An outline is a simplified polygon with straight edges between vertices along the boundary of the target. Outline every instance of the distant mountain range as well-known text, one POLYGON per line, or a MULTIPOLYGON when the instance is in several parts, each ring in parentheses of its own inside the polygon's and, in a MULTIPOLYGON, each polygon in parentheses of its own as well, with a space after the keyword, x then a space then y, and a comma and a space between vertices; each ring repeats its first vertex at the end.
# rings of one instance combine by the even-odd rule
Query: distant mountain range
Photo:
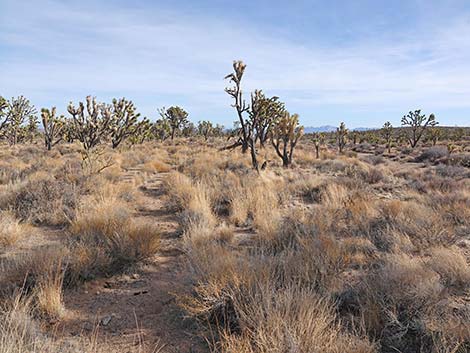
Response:
MULTIPOLYGON (((336 131, 337 126, 327 125, 323 125, 325 126, 313 127, 305 127, 304 129, 305 133, 327 132, 332 132, 336 131)), ((373 130, 376 128, 370 128, 360 127, 356 127, 358 128, 353 128, 348 130, 361 131, 373 130)))

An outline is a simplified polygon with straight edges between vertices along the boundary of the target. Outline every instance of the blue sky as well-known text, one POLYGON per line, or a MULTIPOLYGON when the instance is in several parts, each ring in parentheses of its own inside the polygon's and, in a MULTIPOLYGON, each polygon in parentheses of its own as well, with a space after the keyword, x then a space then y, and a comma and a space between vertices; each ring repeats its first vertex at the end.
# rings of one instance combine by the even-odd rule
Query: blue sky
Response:
POLYGON ((434 112, 442 125, 470 125, 470 2, 463 0, 435 1, 431 0, 385 1, 381 0, 277 1, 174 0, 170 1, 116 1, 0 0, 0 95, 8 97, 24 94, 39 108, 55 105, 64 112, 68 102, 82 100, 90 93, 102 101, 124 96, 133 100, 142 114, 154 119, 160 106, 181 105, 188 111, 193 121, 207 119, 229 126, 236 118, 229 98, 224 91, 223 77, 230 72, 233 59, 241 59, 246 62, 245 93, 260 87, 269 95, 278 95, 291 112, 299 113, 305 126, 335 125, 342 121, 352 127, 380 127, 386 119, 399 126, 401 116, 410 109, 420 108, 427 113, 434 112))

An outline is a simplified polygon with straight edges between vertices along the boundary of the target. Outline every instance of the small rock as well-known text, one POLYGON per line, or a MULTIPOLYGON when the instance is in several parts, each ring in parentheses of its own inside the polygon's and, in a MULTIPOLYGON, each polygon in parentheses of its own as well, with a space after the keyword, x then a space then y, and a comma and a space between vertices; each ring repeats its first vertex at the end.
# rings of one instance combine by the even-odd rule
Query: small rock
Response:
POLYGON ((112 320, 112 316, 110 315, 105 317, 101 320, 101 324, 104 326, 107 326, 110 322, 112 320))

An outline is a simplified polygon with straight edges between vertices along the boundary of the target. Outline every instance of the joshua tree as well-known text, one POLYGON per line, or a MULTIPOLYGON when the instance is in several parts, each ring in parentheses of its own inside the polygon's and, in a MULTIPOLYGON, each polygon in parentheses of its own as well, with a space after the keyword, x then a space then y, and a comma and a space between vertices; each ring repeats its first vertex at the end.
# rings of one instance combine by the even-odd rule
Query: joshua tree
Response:
POLYGON ((149 118, 144 117, 141 121, 134 125, 131 135, 129 136, 129 140, 131 144, 141 144, 146 140, 150 140, 152 137, 153 132, 152 129, 153 125, 152 124, 148 119, 149 118))
POLYGON ((431 140, 433 145, 435 146, 442 135, 442 130, 438 127, 434 126, 430 126, 428 130, 429 136, 429 140, 431 140))
POLYGON ((81 101, 76 109, 71 101, 69 104, 67 110, 72 116, 75 136, 82 144, 85 150, 88 151, 99 144, 109 133, 112 116, 110 107, 104 104, 96 102, 96 98, 87 95, 86 100, 86 107, 81 101))
POLYGON ((193 123, 191 122, 187 122, 182 126, 181 131, 182 136, 186 137, 190 137, 196 135, 197 133, 197 129, 193 123))
POLYGON ((136 109, 132 101, 129 101, 124 98, 118 99, 113 99, 112 105, 112 109, 111 113, 112 119, 110 120, 111 140, 113 149, 117 148, 121 143, 124 140, 130 136, 135 133, 137 128, 140 123, 138 123, 138 118, 141 114, 136 113, 136 109))
MULTIPOLYGON (((21 137, 21 132, 25 133, 23 126, 26 121, 32 122, 36 121, 35 115, 37 112, 34 106, 23 96, 18 96, 20 97, 10 99, 12 101, 6 101, 6 106, 5 111, 6 117, 1 126, 4 129, 10 144, 14 145, 18 142, 21 137)), ((5 101, 3 98, 2 105, 5 105, 5 101)))
POLYGON ((285 108, 284 103, 280 102, 278 97, 267 98, 261 90, 255 90, 251 95, 251 106, 248 111, 250 119, 248 124, 252 127, 256 146, 258 139, 261 147, 264 147, 265 143, 269 136, 270 129, 285 113, 285 108))
POLYGON ((324 143, 324 141, 325 137, 323 133, 321 133, 317 132, 319 133, 314 133, 313 137, 314 147, 315 145, 316 158, 319 159, 320 155, 320 148, 324 143))
POLYGON ((198 133, 202 136, 203 136, 206 141, 209 137, 210 136, 214 134, 214 131, 215 129, 213 125, 210 121, 199 121, 198 124, 198 133))
POLYGON ((52 109, 50 110, 46 108, 41 109, 41 113, 42 123, 44 131, 45 147, 49 150, 58 143, 63 140, 65 133, 65 119, 63 115, 56 117, 56 107, 52 107, 52 109))
POLYGON ((8 107, 8 103, 6 99, 1 96, 0 97, 0 136, 3 135, 3 131, 6 127, 8 123, 8 118, 6 112, 6 111, 8 107))
POLYGON ((243 99, 241 87, 241 82, 246 66, 242 61, 234 61, 233 66, 234 72, 227 75, 224 79, 229 79, 233 84, 233 86, 225 88, 225 91, 234 99, 234 103, 232 106, 236 109, 239 121, 238 122, 240 126, 236 129, 239 131, 240 138, 236 145, 242 145, 242 152, 244 153, 248 150, 249 146, 249 141, 251 138, 250 134, 251 130, 249 128, 248 123, 244 118, 243 114, 249 110, 249 108, 246 103, 243 99))
POLYGON ((29 119, 28 123, 26 127, 27 134, 28 138, 29 136, 30 142, 33 142, 35 136, 36 137, 38 134, 38 128, 39 122, 38 117, 34 115, 35 116, 30 116, 29 119))
POLYGON ((63 138, 65 142, 70 143, 74 142, 76 138, 76 134, 74 122, 72 118, 64 118, 63 138))
POLYGON ((341 122, 339 127, 337 128, 336 133, 336 139, 338 146, 339 152, 342 153, 346 144, 347 140, 348 130, 345 125, 344 122, 341 122))
POLYGON ((357 143, 358 137, 358 133, 355 131, 353 131, 352 134, 353 145, 356 145, 357 143))
POLYGON ((407 139, 410 144, 411 148, 416 147, 422 136, 428 127, 433 127, 439 123, 435 119, 434 114, 430 114, 427 118, 425 114, 421 114, 421 110, 414 110, 416 111, 411 111, 401 119, 402 126, 407 126, 407 139))
POLYGON ((152 127, 152 133, 155 137, 156 138, 162 141, 166 140, 171 134, 171 127, 169 121, 165 118, 161 118, 163 119, 158 119, 152 127))
POLYGON ((242 61, 234 61, 233 66, 234 72, 227 75, 224 79, 228 79, 233 83, 233 87, 228 87, 224 90, 234 99, 234 103, 232 106, 236 109, 239 120, 239 126, 238 130, 239 136, 239 140, 233 145, 228 148, 240 146, 242 147, 242 152, 245 153, 249 148, 251 153, 252 166, 255 170, 259 170, 257 158, 257 153, 255 144, 254 127, 249 120, 244 117, 244 113, 248 112, 249 108, 243 98, 241 87, 241 82, 246 66, 242 61))
POLYGON ((381 130, 382 137, 385 139, 389 155, 391 152, 391 146, 393 135, 393 128, 392 124, 388 121, 386 122, 385 122, 381 130))
POLYGON ((271 138, 272 144, 276 151, 276 152, 283 162, 283 167, 287 168, 292 162, 294 149, 302 135, 304 130, 303 126, 299 126, 299 116, 296 114, 291 115, 286 111, 283 115, 272 128, 271 133, 271 138))
POLYGON ((217 137, 222 137, 224 134, 224 126, 219 124, 216 124, 213 128, 213 135, 217 137))
POLYGON ((167 109, 163 107, 159 112, 162 118, 167 120, 169 124, 171 131, 171 139, 173 140, 176 132, 188 123, 188 113, 183 109, 178 106, 173 106, 167 109))

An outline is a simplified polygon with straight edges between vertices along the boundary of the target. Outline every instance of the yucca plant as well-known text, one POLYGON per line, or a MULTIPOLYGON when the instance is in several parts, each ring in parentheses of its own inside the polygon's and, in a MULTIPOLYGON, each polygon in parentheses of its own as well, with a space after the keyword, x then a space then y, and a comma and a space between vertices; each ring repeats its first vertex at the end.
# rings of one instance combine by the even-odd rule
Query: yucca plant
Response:
POLYGON ((292 163, 294 150, 299 140, 304 132, 303 126, 299 126, 299 118, 298 114, 292 114, 285 112, 282 117, 278 120, 272 128, 271 138, 272 144, 283 163, 283 167, 287 168, 292 163))
POLYGON ((65 119, 63 115, 56 117, 56 107, 52 107, 51 110, 45 108, 41 109, 41 114, 42 122, 44 133, 45 147, 49 150, 58 143, 63 140, 64 136, 65 128, 65 119))

